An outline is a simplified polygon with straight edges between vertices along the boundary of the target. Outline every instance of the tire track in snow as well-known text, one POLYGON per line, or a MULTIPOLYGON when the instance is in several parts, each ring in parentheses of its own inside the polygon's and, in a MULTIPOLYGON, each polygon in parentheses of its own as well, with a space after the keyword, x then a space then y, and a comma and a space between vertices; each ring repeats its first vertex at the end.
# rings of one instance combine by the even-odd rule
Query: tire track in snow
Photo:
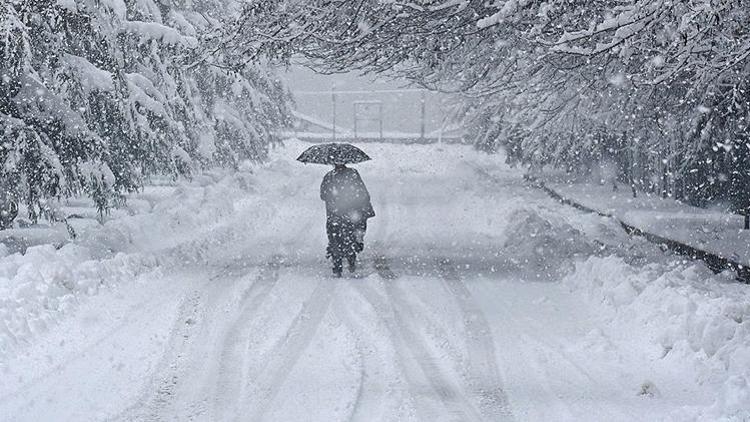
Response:
MULTIPOLYGON (((153 380, 149 383, 139 399, 116 419, 125 421, 136 420, 158 421, 179 418, 190 420, 207 417, 206 413, 210 411, 210 404, 211 391, 203 390, 200 397, 178 397, 178 389, 185 384, 190 382, 189 376, 191 371, 197 371, 195 358, 201 356, 202 350, 195 342, 200 340, 193 331, 211 330, 216 321, 216 317, 208 315, 209 309, 215 313, 219 309, 209 296, 220 291, 208 291, 208 295, 196 291, 182 305, 179 312, 166 349, 166 353, 154 374, 153 380)), ((237 308, 243 311, 257 309, 266 299, 277 280, 280 257, 274 257, 271 261, 260 268, 260 273, 242 293, 237 308)), ((213 283, 218 277, 213 275, 203 287, 206 290, 215 290, 213 283)), ((220 368, 227 365, 220 354, 215 364, 220 368)), ((242 319, 241 314, 230 328, 235 328, 242 319)), ((225 335, 221 352, 225 351, 228 339, 225 335)), ((243 268, 242 273, 251 272, 253 268, 243 268)), ((213 379, 220 380, 222 373, 213 379)))
POLYGON ((396 341, 403 341, 411 355, 432 389, 434 394, 440 401, 451 419, 463 421, 475 421, 482 420, 482 416, 468 399, 461 393, 460 388, 450 381, 443 373, 436 360, 429 350, 417 327, 413 327, 413 321, 417 320, 417 316, 395 286, 397 275, 389 268, 387 260, 384 256, 379 256, 375 263, 377 272, 385 282, 384 284, 388 302, 390 302, 394 318, 391 330, 396 341))
MULTIPOLYGON (((0 402, 2 402, 19 397, 37 387, 46 380, 62 371, 68 366, 76 362, 86 358, 89 352, 109 340, 119 332, 136 324, 140 324, 142 321, 136 318, 127 317, 111 327, 94 340, 87 344, 81 349, 69 355, 59 363, 42 373, 32 378, 17 390, 0 396, 0 402)), ((135 305, 145 313, 150 313, 158 309, 163 306, 160 298, 153 298, 141 302, 135 305)))
MULTIPOLYGON (((344 324, 356 340, 356 354, 359 364, 359 381, 356 397, 347 420, 351 422, 377 420, 389 420, 385 416, 383 408, 385 404, 385 390, 381 388, 370 388, 368 381, 372 374, 380 373, 380 368, 386 365, 377 348, 378 341, 372 338, 365 339, 363 333, 368 333, 368 328, 356 321, 348 307, 341 303, 341 295, 333 300, 333 309, 337 318, 344 324), (370 351, 367 350, 369 344, 370 351)), ((402 366, 399 359, 395 366, 402 366)))
MULTIPOLYGON (((597 391, 604 391, 603 384, 561 350, 564 347, 560 344, 554 345, 548 342, 542 340, 537 337, 533 337, 527 334, 523 334, 519 336, 526 343, 535 347, 537 354, 542 354, 548 362, 554 362, 570 369, 569 376, 565 381, 568 385, 567 391, 580 391, 578 385, 590 385, 597 386, 597 391)), ((608 407, 600 406, 595 409, 597 414, 604 420, 638 420, 637 416, 626 409, 616 410, 608 407)), ((599 400, 589 397, 594 404, 599 400)))
POLYGON ((236 414, 244 381, 241 370, 244 366, 246 355, 249 351, 247 345, 249 333, 244 332, 251 327, 250 321, 256 317, 260 308, 269 296, 273 288, 278 282, 280 269, 284 259, 280 256, 275 256, 262 269, 252 286, 244 292, 240 302, 241 312, 227 331, 224 337, 219 357, 219 365, 216 380, 213 406, 215 419, 224 420, 236 414))
MULTIPOLYGON (((188 349, 192 339, 191 333, 195 322, 204 311, 200 305, 201 300, 200 292, 195 291, 181 303, 165 350, 166 354, 162 357, 150 381, 135 403, 114 419, 126 421, 133 420, 156 421, 162 420, 162 411, 173 403, 175 391, 180 381, 188 349)), ((196 414, 201 413, 201 409, 194 409, 196 414)))
MULTIPOLYGON (((387 329, 397 357, 397 364, 404 374, 407 383, 408 391, 414 401, 415 409, 420 420, 438 420, 442 412, 424 402, 424 390, 422 386, 429 383, 416 362, 409 362, 415 359, 411 354, 408 346, 399 329, 391 308, 385 299, 367 284, 359 284, 354 286, 364 300, 369 303, 380 321, 387 329)), ((431 395, 438 396, 436 392, 432 390, 431 395)))
POLYGON ((328 310, 336 288, 337 282, 321 277, 310 298, 306 301, 286 332, 266 354, 266 358, 254 368, 249 368, 245 375, 247 382, 241 395, 242 403, 242 415, 249 415, 241 420, 261 420, 277 395, 281 387, 302 354, 308 347, 328 310))
POLYGON ((462 313, 468 357, 468 367, 467 381, 474 396, 478 398, 480 410, 486 420, 497 421, 508 421, 513 420, 507 396, 501 387, 503 385, 496 359, 495 346, 490 327, 485 315, 475 303, 470 292, 459 275, 454 265, 447 259, 439 259, 438 264, 438 271, 446 288, 452 295, 462 313))
MULTIPOLYGON (((556 415, 559 420, 567 420, 572 421, 577 420, 569 404, 564 401, 553 389, 546 374, 545 369, 535 357, 536 351, 529 348, 529 344, 524 342, 529 338, 527 334, 512 323, 507 323, 503 326, 503 330, 507 332, 509 337, 525 340, 523 341, 516 341, 515 344, 518 349, 517 354, 529 357, 524 360, 526 366, 524 372, 524 377, 529 384, 540 386, 546 398, 538 401, 545 403, 548 408, 553 409, 548 413, 556 415)), ((498 304, 497 310, 504 314, 501 320, 508 321, 516 321, 517 319, 509 310, 511 305, 507 302, 498 304)))
MULTIPOLYGON (((530 320, 524 326, 525 330, 521 330, 515 327, 511 329, 517 331, 516 337, 522 340, 518 344, 525 344, 527 349, 533 349, 525 354, 529 356, 540 355, 548 362, 555 362, 557 368, 564 367, 569 369, 565 382, 569 384, 566 389, 570 391, 582 391, 580 385, 591 386, 597 386, 594 391, 606 391, 606 384, 602 383, 600 378, 590 373, 588 369, 578 362, 565 351, 565 345, 559 341, 554 341, 542 331, 537 322, 530 320)), ((634 420, 638 417, 626 408, 615 408, 600 406, 594 410, 603 417, 601 419, 614 420, 634 420)), ((542 368, 535 359, 529 359, 530 364, 535 367, 539 373, 543 373, 542 368)), ((572 413, 573 409, 569 405, 566 413, 570 415, 571 419, 575 418, 572 413)), ((551 391, 551 387, 547 387, 550 383, 544 382, 545 390, 551 391)), ((505 311, 508 319, 512 319, 509 312, 505 311)), ((601 400, 594 398, 590 401, 594 403, 601 400)), ((506 303, 503 309, 509 309, 510 305, 506 303)), ((550 379, 546 375, 544 379, 550 379)))

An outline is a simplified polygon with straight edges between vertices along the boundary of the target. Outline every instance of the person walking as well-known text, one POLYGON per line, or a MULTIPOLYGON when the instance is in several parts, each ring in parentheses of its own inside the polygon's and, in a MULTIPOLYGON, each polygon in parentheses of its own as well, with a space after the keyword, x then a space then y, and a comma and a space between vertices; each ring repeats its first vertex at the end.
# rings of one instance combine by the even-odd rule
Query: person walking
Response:
POLYGON ((367 226, 367 220, 375 216, 368 191, 358 172, 342 163, 336 163, 333 169, 325 175, 320 188, 320 196, 326 205, 326 229, 329 243, 326 256, 332 260, 334 276, 341 277, 343 269, 343 259, 347 260, 349 272, 354 272, 356 268, 356 255, 364 249, 364 237, 367 226))
POLYGON ((311 146, 296 159, 304 163, 322 164, 335 166, 324 177, 320 187, 320 197, 326 204, 326 229, 328 240, 326 257, 332 259, 333 273, 336 277, 342 277, 343 262, 346 258, 350 272, 356 271, 356 255, 363 251, 367 220, 375 216, 369 193, 357 170, 346 166, 348 164, 359 163, 370 160, 370 157, 357 147, 344 143, 330 143, 311 146))

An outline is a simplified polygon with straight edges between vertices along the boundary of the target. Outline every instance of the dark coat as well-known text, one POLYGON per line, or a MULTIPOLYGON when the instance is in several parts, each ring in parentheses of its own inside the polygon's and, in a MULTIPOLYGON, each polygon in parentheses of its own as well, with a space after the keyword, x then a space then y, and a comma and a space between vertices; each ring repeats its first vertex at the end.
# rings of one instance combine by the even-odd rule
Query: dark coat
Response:
POLYGON ((368 191, 358 172, 352 168, 343 166, 335 168, 324 176, 320 189, 320 197, 326 204, 326 210, 329 217, 341 217, 353 222, 358 222, 375 216, 368 191))

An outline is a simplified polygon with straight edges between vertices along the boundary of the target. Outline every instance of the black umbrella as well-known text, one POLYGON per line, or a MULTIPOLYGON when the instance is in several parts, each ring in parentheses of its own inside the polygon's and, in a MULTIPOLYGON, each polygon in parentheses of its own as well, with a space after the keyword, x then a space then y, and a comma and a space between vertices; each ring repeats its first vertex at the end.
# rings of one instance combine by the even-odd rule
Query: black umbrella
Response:
POLYGON ((350 144, 344 143, 329 143, 325 144, 319 144, 312 146, 303 152, 296 160, 305 163, 333 165, 334 164, 354 164, 370 160, 371 158, 360 149, 350 144))

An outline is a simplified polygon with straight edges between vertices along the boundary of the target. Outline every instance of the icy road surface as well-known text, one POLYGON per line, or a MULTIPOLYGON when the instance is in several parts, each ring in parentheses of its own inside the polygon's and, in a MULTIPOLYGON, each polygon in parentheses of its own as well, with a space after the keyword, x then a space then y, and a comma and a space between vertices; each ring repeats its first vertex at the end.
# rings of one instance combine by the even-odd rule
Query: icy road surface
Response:
MULTIPOLYGON (((375 161, 357 166, 372 195, 377 215, 371 222, 358 272, 342 279, 332 279, 325 254, 324 209, 317 192, 326 167, 303 165, 292 161, 306 145, 292 141, 272 153, 272 160, 225 193, 234 204, 228 212, 207 221, 203 230, 185 232, 183 237, 141 246, 163 263, 148 281, 116 286, 82 303, 79 309, 4 364, 0 392, 0 419, 10 421, 236 421, 631 421, 658 420, 683 406, 710 403, 711 398, 684 379, 684 368, 656 369, 652 363, 656 357, 640 334, 608 331, 597 313, 559 281, 578 260, 605 250, 636 249, 611 222, 562 207, 525 183, 519 171, 504 167, 501 157, 486 157, 463 146, 432 146, 362 145, 375 161), (652 382, 658 387, 658 395, 649 389, 652 382)), ((211 201, 204 188, 186 201, 211 201)))

